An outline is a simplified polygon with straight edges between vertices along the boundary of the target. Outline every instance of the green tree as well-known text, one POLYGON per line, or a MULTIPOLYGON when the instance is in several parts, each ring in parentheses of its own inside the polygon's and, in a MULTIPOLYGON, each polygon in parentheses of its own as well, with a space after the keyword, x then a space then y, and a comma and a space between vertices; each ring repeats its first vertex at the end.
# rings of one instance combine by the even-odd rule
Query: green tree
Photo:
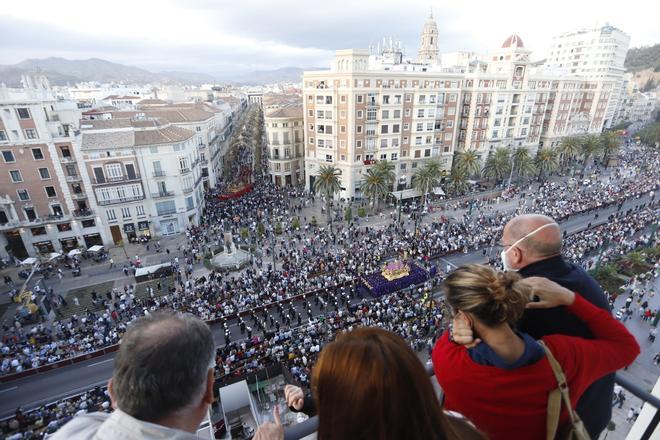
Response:
POLYGON ((395 171, 395 166, 393 163, 386 160, 381 160, 376 162, 372 169, 374 169, 375 173, 381 176, 388 186, 391 191, 396 179, 395 171))
POLYGON ((454 161, 454 166, 459 168, 465 171, 468 177, 475 176, 479 174, 481 169, 481 161, 480 157, 475 150, 467 150, 456 153, 454 161))
POLYGON ((379 207, 380 199, 385 197, 389 192, 391 187, 387 182, 385 176, 381 174, 374 168, 367 169, 367 171, 362 180, 361 188, 366 197, 370 199, 375 206, 379 207))
POLYGON ((505 147, 499 147, 490 153, 482 170, 482 175, 487 178, 492 178, 499 183, 511 172, 511 158, 509 149, 505 147))
POLYGON ((581 176, 583 177, 588 163, 591 157, 598 153, 601 149, 601 145, 600 141, 598 137, 594 135, 587 135, 583 140, 581 144, 582 168, 581 172, 581 176))
POLYGON ((442 173, 441 165, 436 161, 428 161, 424 167, 417 170, 413 176, 412 181, 413 187, 423 195, 423 203, 426 204, 428 195, 439 183, 442 173))
POLYGON ((513 155, 514 171, 516 172, 517 178, 517 183, 519 186, 523 178, 532 175, 536 173, 536 169, 535 165, 534 160, 531 156, 528 149, 524 147, 518 147, 514 150, 513 155))
POLYGON ((361 219, 362 218, 366 216, 366 211, 364 207, 360 206, 358 209, 358 215, 361 219))
POLYGON ((327 221, 330 223, 332 219, 331 207, 331 203, 334 196, 336 194, 341 190, 341 183, 339 178, 340 172, 335 166, 326 166, 322 165, 320 168, 319 174, 316 179, 314 185, 314 189, 325 196, 326 200, 327 221))
POLYGON ((349 222, 353 219, 352 210, 350 206, 346 208, 345 207, 344 216, 345 221, 349 222))
POLYGON ((265 234, 265 228, 264 224, 260 222, 260 223, 257 224, 257 232, 260 237, 263 237, 265 234))
POLYGON ((452 192, 454 195, 462 193, 466 191, 469 186, 467 182, 468 175, 466 171, 459 167, 454 167, 451 172, 449 178, 449 184, 452 188, 452 192))
POLYGON ((573 160, 580 155, 581 151, 581 141, 579 137, 575 136, 567 136, 562 139, 560 144, 558 150, 561 155, 562 159, 562 164, 565 165, 573 160))
MULTIPOLYGON (((638 137, 639 135, 641 141, 648 146, 657 148, 660 143, 660 123, 655 123, 646 127, 638 132, 638 137)), ((660 112, 657 113, 660 115, 660 112)))
POLYGON ((601 134, 600 138, 601 146, 601 150, 603 154, 603 158, 602 160, 606 168, 607 168, 610 157, 615 156, 618 152, 620 148, 620 142, 619 135, 612 131, 608 131, 601 134))
POLYGON ((559 163, 557 154, 557 150, 550 148, 540 148, 537 153, 535 164, 538 171, 538 177, 540 181, 544 181, 545 178, 548 174, 557 170, 559 166, 559 163))
POLYGON ((301 225, 300 218, 301 217, 294 217, 292 220, 292 226, 294 229, 295 230, 299 230, 301 225))

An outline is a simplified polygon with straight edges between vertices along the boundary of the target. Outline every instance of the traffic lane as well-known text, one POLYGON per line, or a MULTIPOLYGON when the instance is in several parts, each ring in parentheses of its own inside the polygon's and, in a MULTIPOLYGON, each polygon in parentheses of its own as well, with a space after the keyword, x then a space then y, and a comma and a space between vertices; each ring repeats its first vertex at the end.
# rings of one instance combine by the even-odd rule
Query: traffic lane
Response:
POLYGON ((108 354, 64 368, 60 368, 48 372, 22 378, 0 386, 0 416, 4 417, 13 414, 17 407, 29 408, 51 402, 58 396, 63 396, 75 394, 77 390, 83 391, 97 384, 104 384, 112 376, 114 354, 108 354))
MULTIPOLYGON (((0 417, 12 414, 17 406, 30 407, 53 400, 57 396, 76 394, 74 390, 83 390, 105 381, 111 376, 114 354, 109 354, 92 360, 11 382, 0 387, 0 417), (98 365, 99 361, 110 360, 98 365)), ((448 261, 453 267, 473 263, 486 263, 487 259, 480 249, 466 253, 459 253, 439 259, 439 268, 445 270, 445 265, 448 261)), ((575 216, 562 223, 562 228, 572 233, 585 228, 588 223, 596 224, 593 218, 596 212, 575 216)), ((233 319, 228 322, 228 326, 231 330, 232 342, 239 342, 245 338, 247 333, 241 334, 238 319, 233 319)), ((224 347, 224 328, 222 324, 212 325, 212 330, 217 347, 224 347)), ((598 223, 607 221, 607 217, 611 214, 617 212, 617 207, 613 206, 599 211, 598 223)), ((327 306, 322 312, 311 297, 308 300, 314 317, 335 309, 327 306)), ((648 201, 646 197, 625 202, 622 209, 623 212, 648 201)), ((261 335, 250 317, 244 317, 246 325, 253 328, 253 335, 261 335)), ((307 314, 302 309, 302 301, 298 300, 295 304, 296 309, 303 314, 303 324, 307 319, 307 314)), ((280 316, 276 309, 272 307, 269 311, 277 322, 281 322, 280 316)), ((362 300, 358 298, 350 300, 353 304, 362 300)), ((268 321, 268 329, 274 329, 268 321)))

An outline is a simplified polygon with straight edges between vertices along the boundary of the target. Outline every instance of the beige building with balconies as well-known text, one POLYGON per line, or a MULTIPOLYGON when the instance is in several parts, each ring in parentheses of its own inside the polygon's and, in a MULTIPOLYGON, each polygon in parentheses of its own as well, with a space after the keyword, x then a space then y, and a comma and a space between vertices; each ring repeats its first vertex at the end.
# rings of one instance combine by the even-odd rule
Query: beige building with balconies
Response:
MULTIPOLYGON (((392 40, 383 42, 376 53, 358 49, 338 50, 330 70, 303 72, 303 94, 305 137, 305 188, 312 190, 321 165, 334 165, 340 172, 341 189, 338 198, 362 197, 361 185, 366 169, 380 159, 395 163, 396 181, 395 188, 399 190, 411 188, 413 174, 428 161, 436 160, 445 172, 450 172, 455 151, 475 150, 484 162, 493 149, 526 147, 534 154, 539 147, 555 147, 565 136, 601 132, 615 82, 607 78, 596 79, 572 75, 545 68, 530 60, 531 51, 525 47, 521 38, 514 34, 507 38, 499 49, 484 57, 467 57, 464 65, 441 66, 432 55, 428 61, 419 58, 414 61, 404 59, 400 43, 392 40)), ((432 26, 426 21, 420 54, 437 50, 430 46, 432 26)))
POLYGON ((267 110, 264 120, 268 145, 268 165, 270 175, 274 184, 278 186, 294 186, 304 183, 304 130, 302 105, 267 110))
POLYGON ((159 236, 175 234, 184 231, 187 226, 198 224, 200 211, 204 203, 204 193, 202 167, 196 132, 179 127, 161 118, 151 118, 141 115, 132 118, 85 121, 81 124, 82 138, 81 151, 89 177, 88 192, 94 195, 93 202, 101 216, 104 231, 108 235, 110 243, 117 244, 144 236, 159 236))
POLYGON ((4 86, 0 87, 0 149, 2 156, 0 163, 0 256, 11 255, 19 259, 29 256, 47 255, 52 252, 67 252, 80 246, 90 246, 103 243, 98 216, 93 210, 83 184, 83 171, 80 167, 82 162, 78 152, 79 138, 78 123, 81 113, 74 101, 57 98, 45 77, 25 78, 23 89, 10 89, 4 86))

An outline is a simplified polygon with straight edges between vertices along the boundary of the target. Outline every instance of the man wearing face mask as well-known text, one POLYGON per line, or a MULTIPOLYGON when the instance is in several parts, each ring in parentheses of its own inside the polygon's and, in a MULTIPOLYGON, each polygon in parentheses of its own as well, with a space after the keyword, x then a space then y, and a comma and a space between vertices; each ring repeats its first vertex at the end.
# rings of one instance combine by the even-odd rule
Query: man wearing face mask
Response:
MULTIPOLYGON (((540 276, 545 277, 579 294, 598 307, 610 311, 607 299, 600 286, 582 267, 564 260, 561 255, 562 237, 559 225, 550 217, 536 214, 526 214, 513 218, 505 226, 500 244, 502 248, 501 257, 504 269, 508 271, 517 271, 524 277, 540 276)), ((573 315, 568 313, 564 306, 548 309, 527 309, 518 324, 518 329, 536 339, 546 335, 560 334, 592 339, 593 336, 585 324, 573 315)), ((576 409, 592 438, 596 439, 611 419, 611 403, 614 384, 614 375, 610 374, 596 381, 587 389, 579 401, 576 409)), ((473 339, 472 331, 464 320, 454 319, 453 337, 455 342, 470 346, 480 341, 473 339)))

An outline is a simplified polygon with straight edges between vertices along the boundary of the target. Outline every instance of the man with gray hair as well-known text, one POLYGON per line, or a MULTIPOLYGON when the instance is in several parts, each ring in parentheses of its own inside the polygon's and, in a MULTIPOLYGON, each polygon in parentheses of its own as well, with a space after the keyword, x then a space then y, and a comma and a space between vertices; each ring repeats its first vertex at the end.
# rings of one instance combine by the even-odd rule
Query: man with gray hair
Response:
POLYGON ((114 373, 107 386, 114 412, 110 414, 102 413, 91 413, 77 416, 55 433, 54 439, 160 439, 164 438, 185 440, 197 438, 195 434, 197 428, 206 415, 213 398, 215 347, 211 331, 205 323, 194 316, 171 311, 160 311, 135 320, 124 335, 115 362, 114 373))

